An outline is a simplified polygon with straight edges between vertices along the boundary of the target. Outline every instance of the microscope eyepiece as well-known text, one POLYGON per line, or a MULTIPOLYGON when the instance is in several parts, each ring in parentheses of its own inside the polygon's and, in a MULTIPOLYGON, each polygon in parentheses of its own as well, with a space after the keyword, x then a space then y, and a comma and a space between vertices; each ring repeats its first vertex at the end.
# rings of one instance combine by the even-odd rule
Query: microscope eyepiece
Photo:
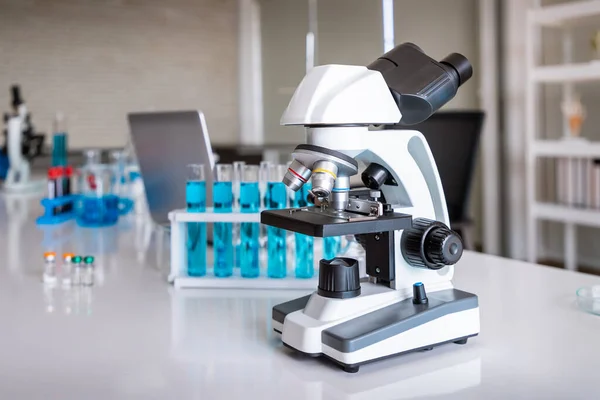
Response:
POLYGON ((12 99, 11 104, 15 109, 22 104, 23 104, 23 100, 21 96, 20 86, 18 85, 12 85, 11 88, 11 95, 12 99))
POLYGON ((433 59, 426 54, 417 46, 411 43, 403 43, 381 56, 366 68, 380 72, 388 85, 402 115, 399 124, 404 125, 412 125, 424 121, 456 95, 458 88, 472 76, 473 72, 470 62, 463 56, 457 53, 452 53, 439 62, 433 59))
POLYGON ((458 53, 451 53, 439 62, 442 64, 448 65, 454 69, 458 75, 459 81, 459 87, 465 82, 472 77, 473 73, 473 69, 471 64, 466 57, 458 53))

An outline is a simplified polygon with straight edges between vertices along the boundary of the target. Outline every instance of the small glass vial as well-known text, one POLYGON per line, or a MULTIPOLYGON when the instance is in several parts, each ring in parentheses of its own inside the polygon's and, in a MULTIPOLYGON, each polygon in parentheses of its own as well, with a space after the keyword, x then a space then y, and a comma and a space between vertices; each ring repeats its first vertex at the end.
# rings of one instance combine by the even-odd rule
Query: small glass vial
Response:
POLYGON ((44 283, 51 284, 55 284, 57 279, 56 274, 56 252, 45 252, 44 255, 44 268, 43 279, 44 283))
POLYGON ((92 286, 94 282, 94 257, 90 256, 86 256, 83 260, 84 264, 82 268, 82 277, 81 281, 83 286, 92 286))
POLYGON ((63 261, 61 271, 61 280, 63 287, 67 287, 71 286, 72 282, 72 260, 75 254, 71 253, 63 253, 63 261))
POLYGON ((81 263, 82 261, 82 257, 80 256, 76 256, 71 259, 71 271, 72 275, 71 279, 71 283, 73 286, 77 286, 82 284, 82 267, 81 263))

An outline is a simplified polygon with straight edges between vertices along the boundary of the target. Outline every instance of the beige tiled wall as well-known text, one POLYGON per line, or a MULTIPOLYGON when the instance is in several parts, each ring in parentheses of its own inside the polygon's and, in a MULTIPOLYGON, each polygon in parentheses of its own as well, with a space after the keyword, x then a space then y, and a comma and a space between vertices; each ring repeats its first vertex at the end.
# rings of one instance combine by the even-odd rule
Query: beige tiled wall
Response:
POLYGON ((237 84, 237 1, 231 0, 0 0, 0 111, 7 111, 9 104, 9 85, 19 83, 33 116, 33 122, 41 131, 50 132, 54 113, 59 110, 67 114, 71 147, 76 148, 95 146, 109 147, 125 145, 128 132, 126 113, 132 111, 191 109, 199 108, 205 112, 212 141, 216 143, 236 142, 238 125, 237 84))

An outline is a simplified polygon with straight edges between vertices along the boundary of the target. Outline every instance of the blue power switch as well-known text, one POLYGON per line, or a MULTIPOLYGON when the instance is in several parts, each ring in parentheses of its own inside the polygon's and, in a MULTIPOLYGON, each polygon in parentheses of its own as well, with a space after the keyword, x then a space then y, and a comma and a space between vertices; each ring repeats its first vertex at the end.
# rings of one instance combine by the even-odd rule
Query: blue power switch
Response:
POLYGON ((413 285, 413 304, 426 304, 428 303, 428 299, 426 294, 425 287, 422 282, 418 282, 414 284, 413 285))

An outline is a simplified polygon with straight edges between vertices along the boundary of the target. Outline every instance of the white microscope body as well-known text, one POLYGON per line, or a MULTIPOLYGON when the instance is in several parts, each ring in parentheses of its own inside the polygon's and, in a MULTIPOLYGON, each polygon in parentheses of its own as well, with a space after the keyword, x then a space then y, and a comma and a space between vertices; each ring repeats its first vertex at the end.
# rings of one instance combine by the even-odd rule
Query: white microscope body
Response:
MULTIPOLYGON (((416 350, 427 350, 444 343, 466 343, 466 339, 479 334, 479 309, 476 296, 454 289, 452 281, 454 266, 448 262, 444 264, 410 265, 411 256, 403 248, 403 230, 394 230, 390 235, 392 279, 387 282, 361 282, 358 296, 347 298, 324 297, 319 292, 275 307, 273 313, 273 328, 280 333, 285 345, 312 356, 323 355, 337 362, 348 372, 356 372, 359 365, 385 357, 416 350), (423 304, 413 301, 416 291, 428 289, 423 304)), ((387 82, 381 72, 361 66, 326 65, 312 69, 300 84, 281 119, 282 125, 306 125, 307 143, 318 148, 332 149, 367 165, 373 164, 384 168, 389 174, 387 181, 395 184, 383 184, 379 189, 394 213, 412 215, 414 225, 426 221, 441 223, 448 229, 450 223, 443 190, 435 162, 426 140, 420 132, 405 130, 369 130, 369 126, 399 123, 403 116, 387 82)), ((339 181, 346 180, 339 171, 334 177, 339 181)), ((316 168, 313 172, 313 189, 315 184, 316 168)), ((371 271, 380 271, 371 264, 371 271)), ((426 241, 425 235, 419 240, 426 241)))
MULTIPOLYGON (((19 94, 12 94, 16 97, 13 104, 15 110, 14 114, 8 117, 7 124, 7 150, 9 163, 9 167, 4 184, 4 190, 8 192, 20 193, 21 192, 31 192, 41 190, 44 186, 45 180, 30 180, 30 163, 23 155, 22 151, 23 135, 29 128, 28 123, 28 111, 26 105, 22 101, 19 94)), ((18 93, 18 88, 13 87, 13 93, 18 93)))
POLYGON ((25 119, 27 112, 25 105, 21 105, 18 109, 18 114, 9 118, 7 125, 8 155, 10 168, 7 173, 5 184, 6 189, 10 188, 15 189, 24 183, 29 181, 30 173, 30 169, 29 162, 23 157, 21 148, 22 138, 22 133, 25 128, 25 119))

